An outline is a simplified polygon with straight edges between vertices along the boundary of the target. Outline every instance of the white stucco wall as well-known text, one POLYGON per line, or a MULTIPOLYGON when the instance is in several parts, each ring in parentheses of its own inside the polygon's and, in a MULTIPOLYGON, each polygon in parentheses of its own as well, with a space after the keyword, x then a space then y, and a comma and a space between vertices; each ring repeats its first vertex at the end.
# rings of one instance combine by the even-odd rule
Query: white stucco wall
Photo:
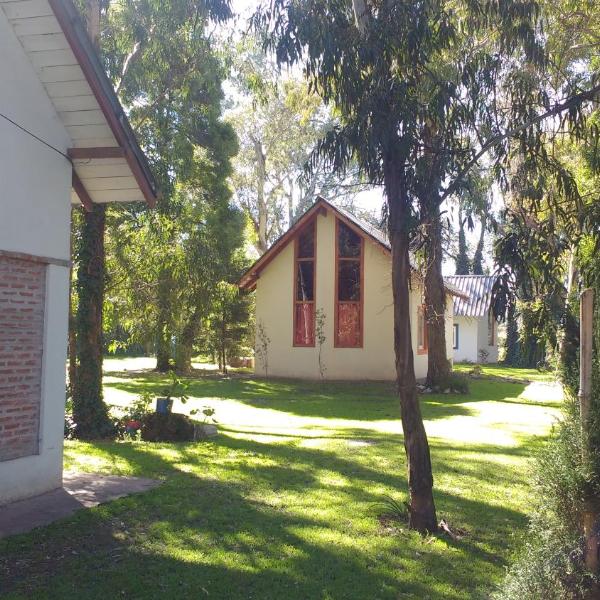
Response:
MULTIPOLYGON (((16 252, 62 260, 70 260, 69 241, 71 166, 66 159, 6 121, 0 118, 0 250, 16 252)), ((61 486, 64 405, 65 397, 65 369, 68 299, 68 268, 50 264, 46 269, 46 300, 39 455, 0 462, 0 503, 19 498, 33 495, 61 486)), ((4 13, 0 10, 0 111, 50 144, 65 152, 70 145, 70 140, 33 68, 5 18, 4 13)))
MULTIPOLYGON (((326 216, 320 215, 316 218, 316 307, 325 313, 325 341, 322 351, 322 361, 326 368, 327 379, 395 380, 395 359, 393 347, 393 315, 390 256, 376 243, 365 239, 364 264, 364 319, 362 348, 334 348, 335 227, 335 217, 330 210, 326 216)), ((318 353, 320 347, 293 347, 293 334, 294 244, 290 243, 269 264, 261 273, 256 286, 256 323, 262 323, 270 340, 268 359, 268 375, 315 379, 319 379, 318 353)), ((422 289, 415 283, 411 295, 411 323, 416 324, 417 307, 421 302, 422 289)), ((415 351, 415 370, 417 378, 425 378, 427 371, 427 354, 420 355, 415 351)), ((452 304, 448 302, 446 331, 448 356, 452 356, 451 334, 452 330, 452 304)), ((256 373, 264 375, 264 365, 257 356, 256 373)), ((416 348, 416 325, 411 330, 414 350, 416 348)))
MULTIPOLYGON (((494 323, 494 345, 488 345, 488 321, 487 317, 478 319, 478 350, 482 349, 488 352, 488 356, 485 362, 492 363, 498 363, 498 350, 497 337, 498 333, 497 328, 497 323, 494 323)), ((479 354, 478 359, 479 361, 479 354)))
POLYGON ((489 354, 487 362, 495 364, 498 360, 497 331, 497 324, 496 326, 496 334, 495 345, 492 346, 488 345, 488 333, 487 318, 477 318, 471 317, 455 316, 453 321, 459 325, 459 347, 453 350, 454 361, 459 362, 471 362, 476 363, 480 362, 479 349, 485 349, 489 354))

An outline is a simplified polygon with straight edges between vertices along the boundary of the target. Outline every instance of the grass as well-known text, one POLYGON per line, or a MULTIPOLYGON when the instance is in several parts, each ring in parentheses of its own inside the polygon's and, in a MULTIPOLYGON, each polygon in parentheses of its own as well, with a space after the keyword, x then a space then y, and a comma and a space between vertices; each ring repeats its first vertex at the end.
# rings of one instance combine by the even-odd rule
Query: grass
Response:
MULTIPOLYGON (((218 376, 211 372, 190 381, 189 402, 175 411, 214 405, 221 432, 216 441, 198 444, 96 443, 67 442, 64 466, 92 472, 148 476, 164 480, 154 491, 111 502, 32 533, 0 541, 0 597, 5 598, 200 598, 237 599, 484 599, 498 583, 526 525, 529 461, 555 419, 560 401, 555 389, 537 381, 531 394, 520 371, 509 371, 520 382, 479 379, 472 382, 470 396, 430 395, 423 397, 423 411, 431 445, 438 515, 466 535, 456 542, 445 535, 422 537, 408 530, 402 521, 378 518, 381 505, 389 496, 401 504, 406 492, 405 462, 397 400, 391 385, 383 383, 317 383, 218 376)), ((106 401, 122 406, 143 389, 158 391, 166 378, 140 369, 143 364, 111 360, 106 378, 106 401)))

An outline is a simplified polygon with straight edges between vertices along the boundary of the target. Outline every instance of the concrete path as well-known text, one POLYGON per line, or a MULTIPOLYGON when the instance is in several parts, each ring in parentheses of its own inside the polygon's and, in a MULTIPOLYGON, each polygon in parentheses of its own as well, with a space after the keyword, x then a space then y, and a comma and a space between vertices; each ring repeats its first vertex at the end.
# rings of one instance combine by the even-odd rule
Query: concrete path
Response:
POLYGON ((63 478, 63 487, 32 498, 14 502, 0 507, 0 538, 28 532, 37 527, 47 525, 59 519, 65 518, 80 509, 92 507, 122 497, 152 489, 160 485, 161 481, 145 478, 127 477, 65 472, 63 478))

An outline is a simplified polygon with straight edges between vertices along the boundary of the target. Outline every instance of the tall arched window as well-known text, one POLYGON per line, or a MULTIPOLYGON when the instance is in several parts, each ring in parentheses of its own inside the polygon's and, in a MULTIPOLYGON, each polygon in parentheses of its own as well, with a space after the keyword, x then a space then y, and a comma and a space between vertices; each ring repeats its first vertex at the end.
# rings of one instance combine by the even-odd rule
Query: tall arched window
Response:
POLYGON ((300 233, 296 239, 295 244, 294 291, 294 329, 293 342, 294 346, 315 346, 315 277, 316 273, 315 250, 315 222, 311 221, 300 233))
POLYGON ((335 343, 335 347, 356 348, 363 347, 363 240, 359 234, 340 220, 336 220, 336 256, 335 343))

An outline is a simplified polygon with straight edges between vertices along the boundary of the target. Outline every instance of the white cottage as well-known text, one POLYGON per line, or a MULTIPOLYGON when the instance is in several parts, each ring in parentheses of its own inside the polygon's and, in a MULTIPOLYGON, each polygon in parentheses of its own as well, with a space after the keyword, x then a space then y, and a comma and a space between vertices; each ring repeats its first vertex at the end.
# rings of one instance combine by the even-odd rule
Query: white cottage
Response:
POLYGON ((463 293, 463 296, 454 296, 454 319, 452 341, 454 361, 459 362, 466 361, 476 363, 486 362, 491 363, 498 363, 498 336, 497 325, 491 309, 492 292, 496 277, 485 275, 457 275, 446 277, 447 281, 463 293))
POLYGON ((0 0, 0 203, 0 504, 61 487, 70 252, 70 213, 72 202, 89 207, 93 202, 138 201, 155 202, 156 190, 150 171, 110 83, 87 36, 86 30, 71 0, 0 0))
MULTIPOLYGON (((318 380, 322 373, 327 379, 392 380, 396 378, 393 339, 393 308, 391 278, 391 247, 385 235, 378 229, 320 198, 248 271, 240 281, 241 289, 256 290, 257 351, 255 360, 257 373, 318 380)), ((415 271, 410 296, 411 327, 416 377, 425 379, 427 371, 428 337, 424 314, 422 282, 415 271)), ((445 317, 448 356, 452 357, 453 305, 448 301, 445 317)), ((462 295, 452 285, 446 284, 448 293, 462 295)))

